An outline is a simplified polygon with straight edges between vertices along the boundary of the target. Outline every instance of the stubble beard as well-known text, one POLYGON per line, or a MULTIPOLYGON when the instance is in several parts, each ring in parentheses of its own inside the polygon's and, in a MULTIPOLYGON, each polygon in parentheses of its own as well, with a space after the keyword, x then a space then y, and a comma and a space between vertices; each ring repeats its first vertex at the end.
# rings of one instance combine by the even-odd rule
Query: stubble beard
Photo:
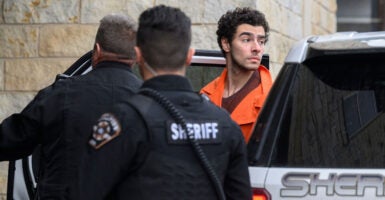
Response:
POLYGON ((254 64, 257 66, 255 67, 248 67, 247 65, 243 64, 236 59, 233 55, 234 54, 230 53, 232 61, 232 67, 237 69, 241 71, 253 71, 257 70, 260 64, 260 63, 258 64, 254 64))

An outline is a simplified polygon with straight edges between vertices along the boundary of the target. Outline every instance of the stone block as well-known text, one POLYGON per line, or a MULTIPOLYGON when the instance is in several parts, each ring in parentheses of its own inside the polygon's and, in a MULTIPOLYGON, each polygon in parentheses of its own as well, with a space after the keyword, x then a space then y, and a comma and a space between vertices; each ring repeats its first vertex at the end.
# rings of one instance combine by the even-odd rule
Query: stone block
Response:
POLYGON ((333 33, 337 31, 337 18, 335 13, 329 13, 328 16, 328 28, 327 28, 329 33, 333 33))
POLYGON ((84 0, 82 1, 81 10, 81 22, 84 23, 99 23, 100 19, 102 19, 104 15, 111 13, 124 13, 125 11, 125 6, 121 3, 126 1, 119 2, 117 1, 98 1, 88 0, 84 0))
POLYGON ((303 0, 278 0, 280 1, 276 1, 280 4, 284 7, 285 7, 286 10, 289 10, 295 13, 300 14, 302 13, 302 8, 303 0))
MULTIPOLYGON (((150 0, 143 0, 139 1, 135 0, 126 0, 125 6, 124 7, 126 11, 126 15, 127 14, 137 20, 142 12, 147 9, 153 6, 154 6, 156 1, 150 0)), ((93 0, 91 0, 92 3, 93 0)))
POLYGON ((303 13, 302 12, 303 5, 302 4, 303 0, 278 0, 280 1, 275 1, 277 2, 285 8, 285 10, 289 10, 295 13, 299 14, 303 13))
POLYGON ((289 8, 295 13, 301 15, 302 15, 303 11, 303 7, 304 1, 302 0, 290 0, 289 8))
MULTIPOLYGON (((209 5, 206 4, 210 4, 210 3, 204 0, 195 0, 193 3, 194 6, 191 6, 191 3, 187 0, 159 0, 155 3, 158 4, 171 5, 176 7, 182 10, 186 15, 190 17, 192 23, 203 23, 204 21, 208 21, 207 17, 209 17, 213 15, 213 14, 220 15, 221 13, 217 9, 215 10, 219 12, 215 12, 209 13, 210 14, 205 13, 205 7, 209 5)), ((216 20, 220 18, 214 18, 214 21, 212 18, 212 23, 216 23, 216 20)))
POLYGON ((312 12, 312 16, 311 17, 313 26, 316 26, 320 24, 320 11, 321 7, 318 2, 313 2, 312 5, 312 9, 311 7, 312 12))
POLYGON ((322 1, 318 1, 320 5, 321 5, 325 8, 329 10, 331 12, 336 12, 337 10, 337 4, 336 0, 320 0, 322 1))
POLYGON ((271 6, 269 6, 269 9, 265 11, 266 10, 259 10, 264 13, 267 21, 268 21, 270 28, 271 29, 273 30, 285 32, 286 31, 282 30, 284 24, 286 23, 287 19, 281 15, 277 15, 277 13, 282 13, 284 8, 277 3, 273 1, 271 1, 271 6))
POLYGON ((38 32, 38 28, 34 26, 27 25, 23 26, 19 25, 0 25, 0 46, 2 50, 0 52, 0 57, 7 58, 31 57, 36 57, 37 55, 38 32))
POLYGON ((203 23, 213 23, 217 24, 218 21, 223 14, 230 10, 234 10, 237 7, 247 7, 256 8, 256 5, 255 0, 213 0, 211 1, 204 1, 204 11, 202 20, 199 20, 203 23))
POLYGON ((4 60, 0 59, 0 91, 4 90, 4 60))
POLYGON ((328 21, 329 17, 328 19, 329 15, 329 11, 326 8, 322 7, 320 7, 320 24, 323 29, 327 29, 329 20, 328 21))
MULTIPOLYGON (((3 4, 4 0, 0 0, 0 16, 3 16, 3 4)), ((0 24, 3 24, 4 22, 4 21, 3 17, 0 17, 0 24)))
POLYGON ((0 101, 2 106, 0 110, 0 122, 2 121, 7 117, 14 113, 16 113, 21 112, 24 107, 31 101, 36 94, 35 92, 0 92, 0 101))
POLYGON ((288 35, 295 40, 299 40, 303 38, 303 25, 301 16, 297 15, 296 13, 290 12, 286 12, 288 21, 287 21, 288 23, 284 25, 286 26, 285 30, 287 30, 288 35))
POLYGON ((270 31, 269 39, 265 47, 265 54, 269 54, 269 57, 270 63, 273 62, 278 62, 278 56, 277 58, 278 53, 277 49, 277 45, 280 43, 279 34, 274 31, 272 31, 271 33, 270 31))
POLYGON ((4 197, 7 195, 5 195, 7 191, 7 182, 8 166, 8 162, 0 162, 0 186, 4 186, 5 187, 0 187, 0 199, 5 199, 3 200, 7 199, 4 197), (2 198, 3 193, 4 195, 2 198))
POLYGON ((328 0, 328 4, 329 3, 327 7, 328 9, 329 7, 329 11, 332 13, 336 14, 338 8, 337 7, 337 1, 335 0, 328 0))
POLYGON ((0 176, 0 186, 3 186, 4 184, 4 187, 0 187, 0 200, 6 200, 7 186, 7 177, 0 176))
POLYGON ((32 1, 22 1, 8 0, 4 0, 3 7, 4 5, 3 11, 4 21, 7 23, 17 23, 21 24, 30 23, 77 23, 79 20, 79 8, 80 0, 51 1, 42 1, 38 0, 32 1))
POLYGON ((206 23, 217 23, 221 16, 230 10, 234 10, 237 7, 247 7, 256 8, 256 5, 254 0, 213 0, 209 1, 204 1, 204 10, 203 17, 201 21, 201 22, 206 23))
POLYGON ((291 3, 291 0, 278 0, 280 1, 274 0, 283 6, 287 8, 289 8, 291 3))
POLYGON ((219 51, 219 47, 217 43, 217 37, 216 32, 217 26, 215 25, 201 25, 199 26, 193 26, 192 29, 192 46, 196 49, 218 49, 219 51))
POLYGON ((6 177, 8 173, 8 162, 0 162, 0 177, 4 177, 4 176, 6 177))
POLYGON ((22 59, 18 60, 9 60, 5 61, 5 72, 4 76, 7 77, 5 81, 5 90, 22 91, 36 91, 41 89, 53 83, 57 74, 62 73, 76 60, 74 59, 22 59))
POLYGON ((116 0, 110 1, 82 0, 81 8, 81 23, 98 23, 106 15, 112 13, 121 13, 126 14, 133 18, 133 19, 137 20, 141 12, 150 7, 154 5, 152 0, 143 0, 139 1, 133 0, 126 0, 120 1, 116 0))
POLYGON ((266 53, 268 53, 270 57, 270 61, 272 62, 279 63, 283 63, 291 47, 295 40, 290 38, 287 36, 280 33, 272 32, 267 46, 266 53))
POLYGON ((320 35, 327 34, 326 30, 319 26, 313 26, 312 29, 312 34, 316 35, 320 35))
POLYGON ((256 9, 264 13, 266 16, 267 18, 268 13, 271 13, 271 8, 273 7, 269 5, 275 1, 269 1, 257 0, 256 3, 256 9))
POLYGON ((282 64, 281 63, 271 62, 270 63, 270 68, 269 70, 271 74, 273 81, 276 79, 282 67, 282 64))
POLYGON ((39 55, 43 57, 78 57, 91 50, 92 50, 98 26, 96 25, 48 25, 42 27, 40 32, 39 55))
POLYGON ((313 14, 312 7, 313 1, 305 1, 303 5, 303 11, 304 11, 302 15, 303 25, 303 33, 304 37, 307 36, 311 35, 312 31, 312 12, 313 14))

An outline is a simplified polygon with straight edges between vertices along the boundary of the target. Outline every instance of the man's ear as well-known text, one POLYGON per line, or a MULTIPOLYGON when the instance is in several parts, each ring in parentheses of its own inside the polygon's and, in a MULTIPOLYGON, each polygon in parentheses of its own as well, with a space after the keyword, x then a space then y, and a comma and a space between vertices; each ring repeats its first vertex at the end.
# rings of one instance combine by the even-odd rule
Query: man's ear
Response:
POLYGON ((98 56, 96 57, 100 57, 102 53, 102 51, 99 43, 95 43, 94 48, 94 53, 98 56))
POLYGON ((186 61, 186 66, 189 66, 195 53, 195 49, 194 48, 190 48, 188 51, 186 61))
POLYGON ((143 59, 140 48, 137 46, 135 46, 134 49, 135 49, 136 57, 136 61, 138 64, 142 62, 143 60, 143 59))
POLYGON ((94 68, 96 64, 99 63, 100 59, 101 60, 102 55, 101 48, 99 43, 95 43, 94 46, 94 48, 92 52, 92 63, 91 63, 94 68))
POLYGON ((225 52, 229 52, 230 50, 230 45, 229 41, 225 38, 222 38, 221 40, 222 48, 225 52))

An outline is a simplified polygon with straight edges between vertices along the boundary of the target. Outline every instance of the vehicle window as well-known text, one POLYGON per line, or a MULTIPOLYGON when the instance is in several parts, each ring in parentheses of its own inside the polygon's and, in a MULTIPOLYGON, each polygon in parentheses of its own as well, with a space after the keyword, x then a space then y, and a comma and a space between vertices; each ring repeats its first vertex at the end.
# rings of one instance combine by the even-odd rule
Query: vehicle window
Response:
POLYGON ((278 146, 279 152, 287 152, 287 155, 276 155, 275 165, 284 165, 296 167, 342 167, 346 168, 361 167, 373 168, 385 166, 385 118, 384 114, 385 94, 385 63, 362 58, 361 62, 357 58, 354 63, 342 59, 331 62, 309 62, 300 66, 291 89, 283 126, 280 127, 278 146))
MULTIPOLYGON (((209 66, 199 65, 195 65, 193 66, 189 66, 187 69, 186 75, 190 81, 193 87, 194 91, 199 92, 201 88, 214 79, 218 76, 220 75, 224 68, 224 66, 209 66)), ((140 74, 138 68, 136 68, 132 71, 140 78, 140 74)))
POLYGON ((201 88, 214 79, 218 76, 220 75, 224 68, 224 66, 208 66, 210 67, 204 66, 199 66, 195 65, 187 68, 186 76, 188 77, 195 91, 199 92, 201 88))
MULTIPOLYGON (((199 92, 201 88, 214 79, 220 75, 224 68, 224 65, 212 65, 208 66, 203 64, 201 65, 193 64, 195 65, 187 67, 186 75, 190 81, 193 87, 194 91, 199 92)), ((139 77, 141 77, 138 69, 137 67, 133 69, 134 73, 139 77)))

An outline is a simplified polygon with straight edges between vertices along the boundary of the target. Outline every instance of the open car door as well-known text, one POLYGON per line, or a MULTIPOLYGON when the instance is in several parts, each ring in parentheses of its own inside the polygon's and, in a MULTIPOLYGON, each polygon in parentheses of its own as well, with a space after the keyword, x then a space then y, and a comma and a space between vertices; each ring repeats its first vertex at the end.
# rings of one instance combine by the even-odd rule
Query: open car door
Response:
MULTIPOLYGON (((9 162, 8 174, 7 191, 7 200, 25 200, 34 199, 36 191, 38 179, 40 156, 40 149, 38 146, 34 151, 32 155, 18 160, 9 162)), ((89 51, 80 58, 74 63, 62 74, 58 75, 57 79, 63 76, 71 76, 80 75, 88 72, 91 68, 91 61, 92 51, 89 51)))

